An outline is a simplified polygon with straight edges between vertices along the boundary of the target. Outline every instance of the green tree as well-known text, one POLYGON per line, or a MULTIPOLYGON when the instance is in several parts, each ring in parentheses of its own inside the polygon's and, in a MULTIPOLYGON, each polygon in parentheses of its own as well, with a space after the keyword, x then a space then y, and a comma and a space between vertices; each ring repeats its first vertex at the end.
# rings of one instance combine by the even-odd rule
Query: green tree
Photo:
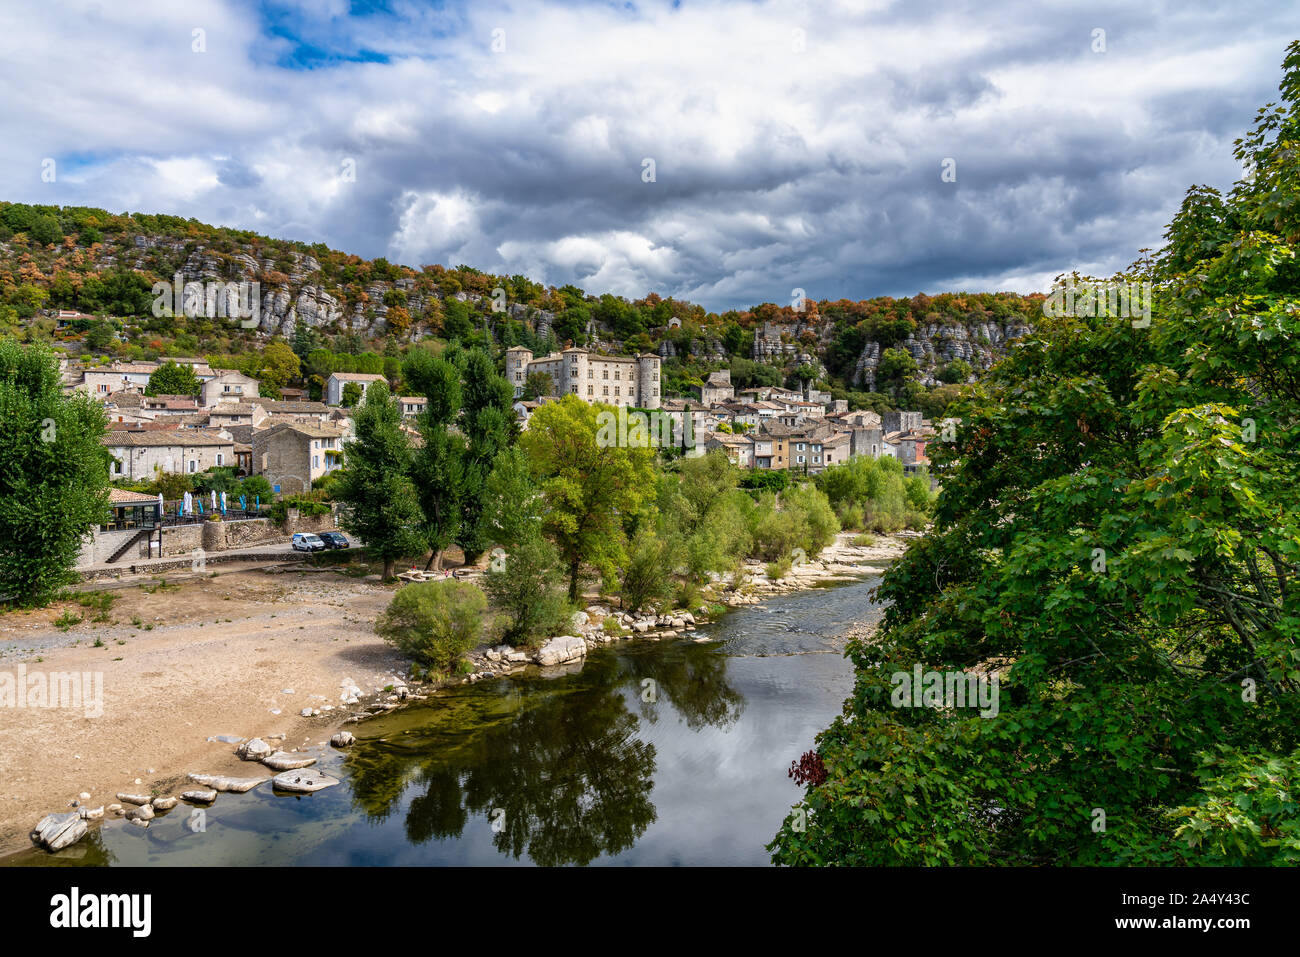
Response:
POLYGON ((365 392, 359 382, 349 381, 345 383, 341 393, 341 405, 345 408, 351 408, 355 407, 362 397, 365 392))
POLYGON ((410 386, 427 399, 427 406, 418 423, 423 442, 414 454, 413 471, 423 518, 422 533, 427 547, 431 552, 427 568, 441 567, 441 554, 456 538, 461 528, 465 437, 453 427, 460 413, 463 395, 459 369, 450 361, 420 349, 411 351, 403 367, 403 375, 410 386))
POLYGON ((152 396, 163 395, 174 395, 197 396, 200 388, 200 382, 192 366, 188 364, 178 364, 174 362, 166 362, 157 368, 150 376, 145 391, 146 395, 152 396))
POLYGON ((917 362, 907 350, 900 348, 891 348, 883 350, 876 371, 876 381, 878 386, 884 386, 891 394, 896 395, 908 379, 917 372, 919 367, 917 362))
POLYGON ((476 560, 492 542, 482 519, 486 480, 499 453, 507 447, 514 430, 513 389, 507 380, 497 373, 495 364, 485 350, 473 349, 466 354, 464 368, 463 406, 460 425, 466 440, 461 470, 460 525, 455 541, 463 548, 468 562, 476 560))
POLYGON ((542 372, 528 373, 521 398, 528 400, 536 399, 542 396, 554 396, 554 387, 552 378, 548 373, 542 372))
POLYGON ((781 864, 1294 864, 1300 860, 1300 807, 1288 795, 1300 777, 1300 607, 1293 595, 1300 569, 1300 418, 1300 273, 1295 250, 1300 227, 1300 42, 1286 56, 1281 105, 1262 110, 1254 131, 1238 142, 1236 160, 1253 174, 1235 185, 1226 200, 1207 188, 1191 189, 1168 229, 1165 248, 1116 280, 1153 282, 1151 322, 1102 307, 1099 315, 1046 317, 965 402, 954 441, 929 446, 942 483, 933 530, 889 570, 879 595, 890 603, 878 634, 849 646, 858 676, 852 698, 807 759, 806 829, 787 823, 771 846, 781 864), (999 674, 997 708, 900 707, 896 693, 917 665, 934 672, 999 674))
POLYGON ((416 490, 411 477, 411 452, 406 435, 401 429, 401 414, 385 383, 377 381, 368 388, 354 418, 356 439, 345 444, 347 466, 336 497, 346 506, 341 519, 342 528, 363 540, 369 552, 384 561, 384 578, 392 577, 396 559, 421 552, 423 541, 419 533, 421 518, 416 490))
POLYGON ((944 366, 938 377, 941 382, 948 384, 958 384, 966 382, 974 372, 969 363, 962 359, 956 358, 944 366))
POLYGON ((259 370, 256 376, 259 380, 259 391, 267 397, 278 398, 281 390, 300 375, 301 364, 298 356, 286 342, 278 340, 267 345, 263 351, 259 370))
POLYGON ((554 545, 538 533, 533 533, 513 547, 508 555, 497 555, 490 564, 484 580, 484 588, 493 605, 506 613, 502 636, 507 643, 533 645, 563 629, 573 608, 565 595, 563 575, 559 572, 559 555, 554 545))
POLYGON ((544 405, 535 412, 519 441, 541 486, 545 506, 544 529, 557 545, 568 576, 570 601, 578 600, 580 576, 584 563, 594 565, 609 579, 624 554, 626 541, 625 522, 633 522, 647 507, 654 492, 654 448, 601 447, 597 442, 599 412, 615 413, 611 407, 586 403, 575 396, 565 396, 562 400, 544 405))
POLYGON ((72 571, 85 536, 108 516, 109 454, 99 441, 107 426, 101 405, 85 395, 63 396, 56 357, 43 346, 22 347, 10 338, 0 342, 0 499, 0 594, 25 606, 44 604, 75 577, 72 571))

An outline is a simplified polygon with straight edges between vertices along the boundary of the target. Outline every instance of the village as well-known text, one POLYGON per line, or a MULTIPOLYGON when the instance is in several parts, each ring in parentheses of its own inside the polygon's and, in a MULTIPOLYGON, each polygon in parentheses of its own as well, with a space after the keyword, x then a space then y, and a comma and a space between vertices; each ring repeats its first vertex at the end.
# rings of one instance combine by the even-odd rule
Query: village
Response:
MULTIPOLYGON (((122 484, 148 481, 170 473, 198 476, 215 469, 230 469, 235 477, 262 476, 275 497, 305 494, 345 463, 344 445, 354 437, 353 409, 382 374, 334 372, 324 384, 320 401, 309 399, 304 389, 281 388, 277 399, 262 397, 259 380, 234 370, 215 369, 198 357, 163 357, 159 360, 95 365, 72 359, 59 360, 65 393, 82 392, 103 403, 109 427, 101 441, 112 456, 111 481, 122 484), (190 369, 199 384, 198 395, 146 394, 150 378, 167 363, 190 369)), ((855 456, 897 458, 907 475, 922 473, 930 465, 925 449, 937 432, 919 411, 849 410, 848 404, 806 384, 802 390, 774 386, 734 389, 729 370, 714 371, 690 397, 662 397, 658 355, 616 356, 573 347, 536 359, 527 348, 506 350, 506 376, 515 389, 514 410, 522 430, 539 407, 567 395, 614 406, 622 414, 647 413, 663 424, 663 437, 690 457, 720 450, 740 469, 811 476, 855 456), (544 394, 525 399, 525 385, 541 374, 552 387, 544 394)), ((134 560, 172 558, 284 543, 287 536, 335 529, 334 515, 303 515, 293 508, 282 527, 263 521, 266 502, 199 497, 191 505, 117 487, 109 491, 112 514, 86 542, 76 568, 87 575, 134 560), (227 523, 204 522, 215 510, 227 523)), ((414 444, 420 442, 416 421, 428 403, 424 396, 397 396, 405 432, 414 444)))

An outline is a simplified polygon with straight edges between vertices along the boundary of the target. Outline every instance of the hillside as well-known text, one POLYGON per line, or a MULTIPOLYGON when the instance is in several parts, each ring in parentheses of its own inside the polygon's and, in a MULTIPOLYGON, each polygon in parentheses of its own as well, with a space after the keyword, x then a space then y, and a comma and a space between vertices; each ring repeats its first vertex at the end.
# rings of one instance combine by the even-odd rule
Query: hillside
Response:
POLYGON ((431 338, 523 346, 542 352, 570 343, 610 351, 654 351, 665 359, 666 390, 683 393, 714 369, 730 366, 738 384, 814 379, 860 404, 941 400, 944 385, 970 381, 1003 355, 1009 342, 1029 332, 1043 297, 1008 293, 950 294, 850 301, 806 301, 802 311, 769 303, 719 314, 652 293, 634 302, 611 295, 589 295, 575 286, 546 287, 523 276, 495 276, 467 266, 424 265, 417 269, 331 249, 163 215, 112 214, 100 209, 0 203, 0 332, 63 342, 68 350, 144 358, 180 352, 227 356, 255 351, 277 336, 291 342, 300 356, 321 348, 341 354, 395 357, 413 342, 431 338), (204 316, 153 316, 153 284, 172 281, 178 273, 184 283, 258 283, 255 329, 221 317, 216 290, 209 291, 204 316), (103 326, 82 318, 60 328, 51 313, 61 308, 110 319, 103 326))

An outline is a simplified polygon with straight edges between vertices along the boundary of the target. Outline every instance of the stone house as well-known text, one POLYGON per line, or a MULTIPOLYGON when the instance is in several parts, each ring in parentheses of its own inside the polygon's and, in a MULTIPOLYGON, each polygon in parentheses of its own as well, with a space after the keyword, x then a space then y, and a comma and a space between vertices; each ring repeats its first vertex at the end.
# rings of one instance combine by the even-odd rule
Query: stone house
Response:
POLYGON ((729 370, 719 370, 711 373, 702 385, 698 389, 701 401, 707 406, 711 406, 732 401, 735 396, 729 370))
POLYGON ((203 429, 136 430, 106 432, 101 441, 115 459, 109 469, 112 480, 125 479, 133 481, 152 480, 160 473, 199 473, 215 467, 236 468, 235 443, 228 433, 203 429))
POLYGON ((380 381, 386 381, 384 375, 372 374, 335 372, 330 375, 326 383, 325 396, 325 403, 330 406, 338 406, 342 404, 344 388, 350 383, 355 383, 359 385, 362 391, 362 399, 370 385, 380 381))
POLYGON ((207 408, 211 408, 222 402, 246 402, 259 397, 260 381, 235 370, 223 370, 211 379, 202 382, 200 393, 200 404, 207 408))
POLYGON ((266 478, 276 492, 291 493, 309 491, 313 482, 343 465, 343 430, 331 426, 301 421, 293 423, 281 423, 252 435, 252 470, 266 478))

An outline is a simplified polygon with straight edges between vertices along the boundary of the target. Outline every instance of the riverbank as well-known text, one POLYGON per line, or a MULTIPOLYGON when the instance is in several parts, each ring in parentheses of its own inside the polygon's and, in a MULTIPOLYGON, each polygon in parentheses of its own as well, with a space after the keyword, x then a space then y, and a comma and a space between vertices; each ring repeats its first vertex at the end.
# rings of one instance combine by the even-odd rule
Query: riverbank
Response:
MULTIPOLYGON (((111 806, 119 792, 176 795, 192 786, 189 771, 251 777, 271 773, 234 755, 236 741, 260 736, 288 752, 325 747, 333 732, 362 716, 398 707, 404 686, 409 696, 436 693, 436 685, 410 681, 407 662, 373 633, 373 624, 398 587, 332 571, 235 569, 159 586, 156 580, 118 584, 108 622, 85 620, 62 630, 55 624, 65 607, 0 615, 0 672, 102 674, 102 712, 92 717, 88 708, 18 707, 5 709, 0 735, 0 854, 28 846, 28 832, 45 814, 111 806)), ((741 582, 719 581, 703 590, 706 611, 676 610, 659 615, 630 615, 595 601, 577 619, 566 654, 481 647, 471 658, 477 669, 473 676, 448 678, 439 684, 469 682, 516 673, 536 663, 571 667, 591 649, 623 639, 651 640, 689 635, 715 606, 740 607, 776 594, 879 573, 905 550, 907 540, 881 537, 870 547, 855 546, 846 532, 816 560, 795 565, 782 581, 769 581, 760 563, 748 563, 741 582)))

